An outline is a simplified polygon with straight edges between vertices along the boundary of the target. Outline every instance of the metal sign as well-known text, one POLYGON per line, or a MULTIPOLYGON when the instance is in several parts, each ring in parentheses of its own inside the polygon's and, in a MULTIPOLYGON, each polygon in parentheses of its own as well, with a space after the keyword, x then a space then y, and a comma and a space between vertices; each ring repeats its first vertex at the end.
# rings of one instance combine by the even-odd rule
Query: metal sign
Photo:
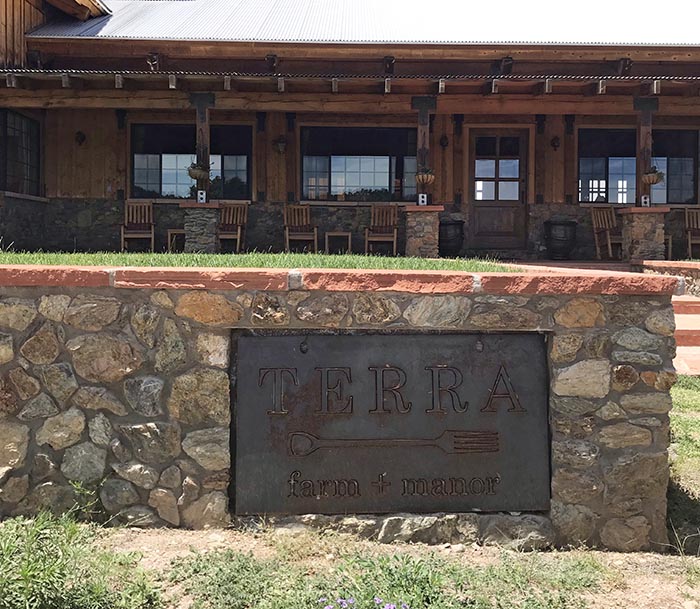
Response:
POLYGON ((237 514, 362 513, 461 511, 528 511, 549 509, 550 491, 547 370, 544 337, 536 334, 453 335, 320 335, 239 337, 235 368, 233 434, 235 441, 235 508, 237 514))

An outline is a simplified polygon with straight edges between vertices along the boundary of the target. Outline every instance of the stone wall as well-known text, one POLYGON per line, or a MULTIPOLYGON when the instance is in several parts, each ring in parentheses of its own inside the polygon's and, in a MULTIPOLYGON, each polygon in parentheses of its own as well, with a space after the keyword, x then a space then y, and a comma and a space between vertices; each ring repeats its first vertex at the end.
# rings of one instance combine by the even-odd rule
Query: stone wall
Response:
MULTIPOLYGON (((103 199, 51 199, 47 202, 26 200, 0 194, 0 221, 2 244, 20 250, 78 251, 119 250, 119 226, 123 220, 123 203, 117 200, 103 199)), ((569 219, 577 221, 577 245, 572 255, 572 259, 595 259, 595 252, 589 208, 565 204, 533 204, 528 207, 527 246, 525 250, 499 252, 503 258, 543 259, 547 257, 544 235, 544 221, 550 219, 569 219)), ((283 202, 258 202, 250 205, 245 249, 263 251, 281 251, 283 247, 283 202)), ((312 219, 319 227, 319 249, 323 248, 325 231, 340 230, 352 232, 353 252, 364 252, 364 228, 369 225, 370 207, 313 205, 312 219)), ((167 228, 183 229, 185 212, 177 204, 157 203, 155 209, 155 251, 164 251, 167 247, 167 228)), ((674 258, 687 258, 683 210, 675 209, 666 215, 666 231, 673 236, 674 258)), ((469 220, 465 205, 458 206, 446 204, 442 218, 469 220)), ((405 214, 399 213, 399 253, 405 250, 405 214)), ((479 253, 469 249, 469 241, 465 239, 462 255, 479 253)))
POLYGON ((635 265, 636 270, 648 274, 656 274, 661 275, 683 277, 686 292, 691 295, 700 297, 700 263, 688 261, 660 261, 646 260, 635 265))
POLYGON ((673 383, 674 321, 670 298, 678 286, 674 278, 620 274, 478 274, 438 272, 326 271, 224 271, 125 269, 32 269, 8 267, 0 270, 0 418, 0 515, 34 514, 40 509, 65 510, 76 500, 72 482, 96 489, 105 511, 119 522, 147 526, 220 527, 229 523, 230 422, 231 418, 229 362, 233 330, 362 331, 537 332, 547 334, 550 377, 551 510, 543 514, 503 515, 421 516, 406 520, 388 517, 349 520, 315 517, 306 520, 324 525, 373 531, 385 541, 394 538, 453 540, 475 535, 482 540, 535 535, 539 545, 587 543, 619 550, 662 549, 667 540, 665 519, 668 460, 670 387, 673 383))

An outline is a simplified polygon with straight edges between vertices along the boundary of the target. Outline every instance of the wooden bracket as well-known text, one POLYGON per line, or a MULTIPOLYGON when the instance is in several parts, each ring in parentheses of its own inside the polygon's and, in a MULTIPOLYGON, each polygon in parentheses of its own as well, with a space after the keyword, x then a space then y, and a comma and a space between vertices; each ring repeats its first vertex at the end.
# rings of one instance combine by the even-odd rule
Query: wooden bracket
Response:
POLYGON ((287 112, 286 114, 287 130, 289 131, 293 131, 295 130, 296 118, 296 113, 292 112, 287 112))
POLYGON ((395 64, 395 56, 385 56, 383 59, 383 66, 385 74, 394 74, 395 64))
POLYGON ((536 130, 537 134, 544 134, 545 130, 546 119, 546 115, 542 114, 537 114, 535 118, 536 118, 536 130))
POLYGON ((127 111, 123 109, 116 109, 115 113, 117 121, 117 129, 122 130, 126 128, 127 111))

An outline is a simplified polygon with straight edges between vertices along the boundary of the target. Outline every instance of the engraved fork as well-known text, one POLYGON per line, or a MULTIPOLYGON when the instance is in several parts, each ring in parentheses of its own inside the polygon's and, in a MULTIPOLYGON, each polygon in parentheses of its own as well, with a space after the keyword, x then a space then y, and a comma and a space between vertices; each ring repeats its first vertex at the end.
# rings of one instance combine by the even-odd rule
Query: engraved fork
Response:
POLYGON ((451 454, 499 452, 499 433, 494 431, 464 431, 447 430, 436 438, 430 439, 413 438, 409 439, 383 439, 371 438, 345 439, 320 438, 314 435, 303 431, 291 432, 288 436, 288 449, 291 456, 307 456, 319 449, 340 448, 352 448, 427 447, 436 447, 451 454))

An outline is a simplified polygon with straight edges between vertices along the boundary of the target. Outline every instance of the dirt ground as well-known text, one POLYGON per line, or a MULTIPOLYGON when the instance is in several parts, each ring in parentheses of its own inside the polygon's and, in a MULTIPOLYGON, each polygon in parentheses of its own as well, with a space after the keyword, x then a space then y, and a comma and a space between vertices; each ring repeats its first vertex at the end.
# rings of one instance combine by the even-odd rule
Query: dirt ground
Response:
MULTIPOLYGON (((603 609, 700 609, 700 558, 666 554, 642 553, 626 554, 588 550, 571 550, 589 553, 610 572, 597 592, 586 594, 588 606, 603 609)), ((260 558, 270 557, 281 551, 299 552, 299 548, 308 546, 308 554, 297 556, 301 560, 313 560, 315 567, 320 568, 334 560, 332 545, 325 546, 323 542, 306 544, 288 543, 289 539, 298 533, 282 530, 267 532, 244 532, 229 530, 204 531, 119 529, 105 532, 102 544, 117 551, 136 552, 141 555, 141 565, 146 569, 162 572, 166 570, 173 559, 184 556, 193 551, 203 552, 228 549, 252 554, 260 558)), ((452 560, 468 563, 473 566, 486 565, 497 561, 504 551, 498 547, 462 546, 427 546, 419 544, 401 544, 383 545, 352 538, 351 542, 357 549, 375 553, 397 553, 424 554, 435 552, 448 556, 452 560)), ((188 609, 190 600, 181 598, 171 609, 188 609)), ((555 561, 562 552, 548 553, 548 558, 555 561)), ((320 538, 314 534, 310 540, 318 542, 320 538)), ((302 532, 298 535, 312 535, 302 532)))

